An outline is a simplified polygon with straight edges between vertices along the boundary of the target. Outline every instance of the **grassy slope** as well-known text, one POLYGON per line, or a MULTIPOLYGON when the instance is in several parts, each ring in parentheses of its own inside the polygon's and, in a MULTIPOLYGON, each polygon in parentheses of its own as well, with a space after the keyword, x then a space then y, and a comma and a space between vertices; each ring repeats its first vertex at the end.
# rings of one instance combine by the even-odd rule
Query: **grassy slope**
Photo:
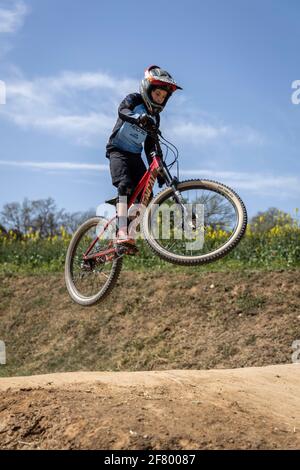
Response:
POLYGON ((7 349, 7 366, 0 366, 0 376, 79 370, 131 370, 185 368, 228 368, 291 362, 292 342, 300 337, 299 305, 300 293, 300 270, 213 272, 178 273, 170 268, 170 272, 123 272, 117 287, 108 299, 94 307, 84 308, 73 303, 67 295, 64 284, 63 274, 0 276, 0 339, 5 341, 7 349))

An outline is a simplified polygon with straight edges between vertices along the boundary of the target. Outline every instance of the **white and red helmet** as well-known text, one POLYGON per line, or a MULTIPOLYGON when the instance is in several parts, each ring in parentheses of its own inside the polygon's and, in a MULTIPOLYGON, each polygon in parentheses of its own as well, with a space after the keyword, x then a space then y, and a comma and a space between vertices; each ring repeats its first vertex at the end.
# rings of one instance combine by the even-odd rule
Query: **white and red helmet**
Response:
POLYGON ((155 65, 152 65, 145 70, 145 77, 142 81, 140 87, 140 92, 148 110, 152 114, 156 114, 161 112, 164 108, 168 100, 174 91, 178 89, 182 90, 181 86, 178 86, 170 74, 166 71, 155 65), (168 93, 165 99, 163 104, 158 104, 154 102, 151 96, 151 92, 157 88, 159 88, 167 91, 168 93))

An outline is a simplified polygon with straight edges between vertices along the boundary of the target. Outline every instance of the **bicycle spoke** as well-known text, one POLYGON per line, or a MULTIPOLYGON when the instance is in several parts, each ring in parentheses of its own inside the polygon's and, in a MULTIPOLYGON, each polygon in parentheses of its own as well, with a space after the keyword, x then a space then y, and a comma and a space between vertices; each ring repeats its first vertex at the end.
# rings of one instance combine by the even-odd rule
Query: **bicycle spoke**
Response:
MULTIPOLYGON (((192 257, 207 254, 220 248, 230 239, 235 230, 237 222, 237 216, 235 208, 229 199, 217 192, 206 188, 200 188, 190 189, 180 189, 181 196, 187 207, 193 208, 197 204, 202 208, 204 217, 203 223, 198 226, 198 231, 190 232, 186 233, 186 228, 182 214, 182 210, 176 206, 173 212, 173 222, 170 222, 169 240, 165 238, 161 235, 162 229, 158 230, 159 236, 155 237, 156 242, 165 250, 174 254, 192 257), (178 227, 172 227, 172 223, 174 224, 177 216, 178 227), (180 230, 183 226, 185 230, 180 230)), ((153 220, 159 217, 159 212, 164 213, 164 211, 168 212, 174 203, 173 195, 169 195, 159 206, 158 211, 153 220)))
POLYGON ((110 247, 110 239, 97 240, 97 241, 89 253, 89 259, 84 261, 83 256, 86 251, 93 241, 97 236, 96 231, 96 227, 92 227, 83 235, 76 246, 76 250, 73 256, 73 260, 71 268, 71 273, 73 282, 76 289, 80 295, 87 297, 95 295, 103 288, 110 278, 110 273, 114 262, 109 262, 101 263, 99 258, 92 258, 93 255, 98 254, 110 247))
POLYGON ((99 272, 98 273, 98 274, 102 274, 103 275, 108 279, 109 277, 105 272, 101 271, 99 272))

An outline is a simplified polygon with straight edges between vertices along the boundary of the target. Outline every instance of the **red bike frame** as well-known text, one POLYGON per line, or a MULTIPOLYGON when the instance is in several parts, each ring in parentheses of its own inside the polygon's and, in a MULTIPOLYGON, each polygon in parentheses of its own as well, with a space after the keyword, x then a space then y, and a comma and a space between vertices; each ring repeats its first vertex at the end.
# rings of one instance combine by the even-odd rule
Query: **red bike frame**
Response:
MULTIPOLYGON (((153 187, 157 177, 158 171, 161 165, 161 157, 155 155, 149 167, 145 173, 142 177, 130 198, 128 205, 128 209, 133 205, 140 194, 141 194, 140 202, 145 208, 149 203, 153 187)), ((111 242, 111 247, 95 254, 89 255, 90 252, 106 230, 109 225, 117 218, 115 216, 107 222, 101 233, 94 240, 83 255, 83 260, 96 259, 100 257, 112 255, 115 253, 115 249, 113 246, 113 242, 111 242)))

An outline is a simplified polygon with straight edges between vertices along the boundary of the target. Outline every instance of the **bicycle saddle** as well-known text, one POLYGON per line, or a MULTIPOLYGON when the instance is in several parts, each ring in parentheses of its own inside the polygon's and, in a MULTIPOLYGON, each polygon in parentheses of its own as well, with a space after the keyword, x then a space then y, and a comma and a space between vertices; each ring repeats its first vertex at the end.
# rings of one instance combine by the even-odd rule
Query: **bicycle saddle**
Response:
POLYGON ((109 200, 107 200, 104 202, 115 206, 116 206, 117 202, 118 204, 118 198, 119 200, 118 196, 115 197, 109 200))

